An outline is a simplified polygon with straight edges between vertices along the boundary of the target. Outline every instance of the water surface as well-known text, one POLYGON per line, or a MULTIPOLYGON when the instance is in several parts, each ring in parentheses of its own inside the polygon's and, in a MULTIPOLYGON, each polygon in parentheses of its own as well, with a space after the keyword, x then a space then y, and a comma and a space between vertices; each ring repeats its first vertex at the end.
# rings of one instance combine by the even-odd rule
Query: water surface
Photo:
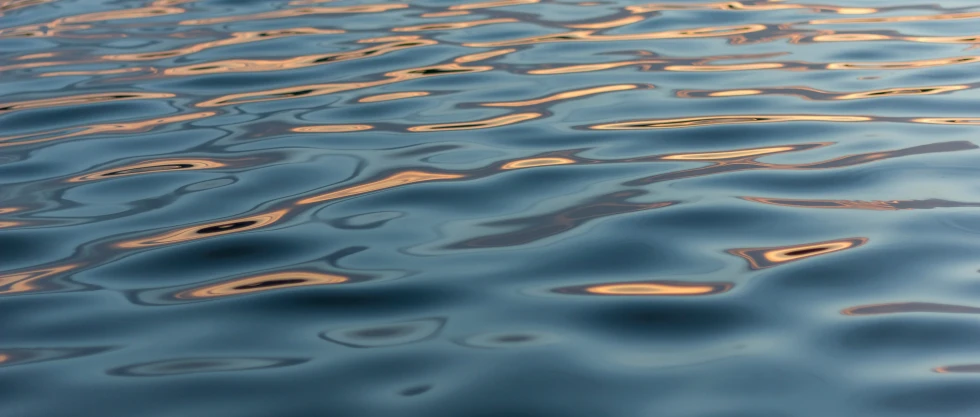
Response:
POLYGON ((78 416, 205 417, 409 416, 526 417, 666 416, 677 417, 976 416, 980 411, 980 151, 976 140, 980 118, 980 5, 965 0, 669 2, 529 0, 462 1, 0 0, 0 415, 24 417, 78 416))

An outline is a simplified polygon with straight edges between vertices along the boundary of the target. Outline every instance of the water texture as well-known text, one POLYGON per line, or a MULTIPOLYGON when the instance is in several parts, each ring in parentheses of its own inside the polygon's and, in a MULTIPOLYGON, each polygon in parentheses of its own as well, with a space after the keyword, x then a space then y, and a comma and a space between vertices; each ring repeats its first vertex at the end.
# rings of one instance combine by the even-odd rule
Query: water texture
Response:
POLYGON ((438 417, 720 417, 977 416, 980 412, 980 106, 980 3, 962 0, 883 0, 672 2, 529 0, 463 1, 0 0, 0 416, 199 417, 438 417))

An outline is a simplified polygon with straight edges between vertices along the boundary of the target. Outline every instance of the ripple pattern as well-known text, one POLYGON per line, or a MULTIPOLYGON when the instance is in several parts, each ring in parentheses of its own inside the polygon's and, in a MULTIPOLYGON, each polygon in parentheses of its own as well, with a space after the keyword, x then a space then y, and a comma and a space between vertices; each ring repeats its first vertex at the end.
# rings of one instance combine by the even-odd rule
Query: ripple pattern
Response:
POLYGON ((792 0, 705 1, 555 0, 285 0, 260 2, 212 0, 0 0, 0 346, 0 416, 65 416, 649 416, 703 417, 976 416, 980 411, 980 290, 979 111, 980 5, 965 0, 796 2, 792 0))

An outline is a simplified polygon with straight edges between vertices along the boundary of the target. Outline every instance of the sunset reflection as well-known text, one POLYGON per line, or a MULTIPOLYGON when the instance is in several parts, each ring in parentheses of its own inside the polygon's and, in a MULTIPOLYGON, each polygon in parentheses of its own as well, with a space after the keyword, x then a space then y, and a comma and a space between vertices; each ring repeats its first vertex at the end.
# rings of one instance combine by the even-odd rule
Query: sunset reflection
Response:
POLYGON ((637 282, 627 282, 608 284, 575 286, 555 289, 554 292, 566 294, 593 295, 622 296, 700 296, 724 293, 732 289, 734 285, 730 283, 706 283, 671 281, 641 281, 637 282))
POLYGON ((846 239, 807 244, 777 247, 731 249, 727 251, 748 261, 751 269, 764 269, 812 257, 824 255, 862 246, 868 242, 868 238, 850 238, 846 239))
POLYGON ((175 293, 174 298, 183 300, 216 298, 289 288, 309 286, 341 284, 350 281, 348 277, 338 275, 307 271, 286 271, 257 275, 233 280, 175 293))

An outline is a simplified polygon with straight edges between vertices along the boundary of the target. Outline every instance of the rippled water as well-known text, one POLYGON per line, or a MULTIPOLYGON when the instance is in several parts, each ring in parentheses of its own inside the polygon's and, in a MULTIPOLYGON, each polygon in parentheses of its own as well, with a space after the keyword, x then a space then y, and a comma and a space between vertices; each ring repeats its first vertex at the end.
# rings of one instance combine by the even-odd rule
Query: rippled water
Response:
POLYGON ((834 5, 770 1, 661 3, 543 0, 369 2, 365 1, 107 0, 0 0, 0 416, 113 416, 358 416, 638 416, 709 417, 976 416, 980 411, 980 152, 976 141, 980 116, 980 5, 972 1, 834 0, 834 5))

